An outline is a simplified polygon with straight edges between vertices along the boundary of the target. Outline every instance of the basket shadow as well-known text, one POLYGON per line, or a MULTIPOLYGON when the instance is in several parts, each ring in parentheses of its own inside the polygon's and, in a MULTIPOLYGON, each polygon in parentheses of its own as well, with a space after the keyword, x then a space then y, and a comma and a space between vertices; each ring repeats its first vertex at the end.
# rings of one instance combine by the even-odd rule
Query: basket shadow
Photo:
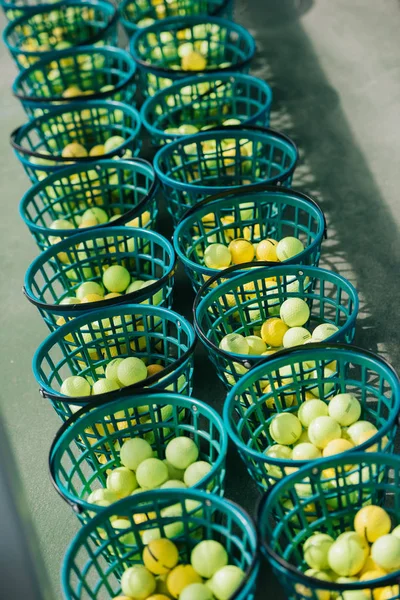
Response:
MULTIPOLYGON (((302 159, 294 177, 293 187, 310 194, 319 202, 327 217, 329 238, 324 244, 320 266, 340 273, 354 284, 360 295, 360 308, 355 343, 383 355, 396 366, 400 364, 400 352, 395 332, 400 324, 400 317, 391 311, 390 321, 382 308, 393 306, 397 298, 398 274, 400 263, 400 234, 376 182, 356 141, 341 106, 338 93, 330 84, 320 65, 314 49, 296 14, 296 1, 292 0, 277 3, 272 0, 246 0, 246 10, 240 11, 240 21, 256 36, 257 52, 251 73, 265 80, 273 87, 274 99, 271 126, 291 136, 299 145, 302 159)), ((279 599, 285 597, 276 580, 267 572, 262 574, 257 597, 264 597, 260 590, 265 587, 279 599)))
POLYGON ((400 323, 400 317, 392 314, 390 322, 381 307, 394 303, 397 298, 397 275, 400 263, 400 233, 363 154, 354 138, 350 125, 342 109, 338 93, 330 84, 320 64, 310 40, 296 15, 297 1, 290 0, 278 4, 272 0, 247 0, 247 10, 240 11, 241 21, 255 36, 258 50, 252 74, 266 80, 273 87, 274 99, 271 125, 292 137, 299 146, 302 159, 294 177, 293 187, 313 195, 326 213, 329 237, 323 247, 321 266, 339 272, 354 284, 360 295, 360 311, 355 343, 385 355, 396 365, 400 364, 400 352, 395 332, 400 323))

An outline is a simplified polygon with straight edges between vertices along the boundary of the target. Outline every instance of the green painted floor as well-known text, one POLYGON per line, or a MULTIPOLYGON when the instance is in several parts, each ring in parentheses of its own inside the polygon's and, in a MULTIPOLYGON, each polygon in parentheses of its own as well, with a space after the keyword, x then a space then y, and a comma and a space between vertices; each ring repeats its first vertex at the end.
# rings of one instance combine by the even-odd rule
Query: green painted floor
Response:
MULTIPOLYGON (((270 82, 274 91, 273 126, 291 135, 301 147, 302 160, 293 184, 317 197, 326 213, 329 227, 329 239, 324 247, 322 266, 337 270, 355 284, 361 296, 361 309, 356 339, 357 343, 383 354, 400 370, 399 315, 400 220, 398 174, 400 160, 399 113, 400 91, 400 63, 398 57, 398 32, 400 28, 400 3, 396 0, 258 0, 237 0, 236 20, 250 29, 257 41, 258 51, 252 72, 270 82)), ((28 180, 9 147, 8 136, 12 129, 24 121, 24 113, 10 91, 16 71, 4 46, 0 44, 1 101, 0 122, 0 196, 3 208, 0 223, 2 306, 0 317, 2 356, 1 410, 16 457, 40 546, 56 598, 60 598, 59 569, 64 550, 77 528, 77 520, 51 487, 47 472, 48 449, 59 422, 49 405, 39 395, 31 370, 31 358, 37 346, 47 333, 38 313, 24 298, 22 289, 25 270, 36 253, 36 248, 18 214, 18 203, 28 184, 28 180)), ((228 495, 253 512, 259 497, 243 469, 237 468, 239 459, 232 449, 229 459, 228 495)), ((197 353, 195 395, 221 409, 224 393, 200 348, 197 353)), ((283 597, 277 590, 277 585, 266 569, 259 587, 258 598, 283 597)), ((186 303, 177 302, 176 308, 190 316, 189 289, 181 272, 177 285, 179 298, 186 298, 186 303)), ((162 231, 168 231, 168 223, 162 223, 162 231)), ((4 18, 0 15, 0 27, 4 26, 4 18)))

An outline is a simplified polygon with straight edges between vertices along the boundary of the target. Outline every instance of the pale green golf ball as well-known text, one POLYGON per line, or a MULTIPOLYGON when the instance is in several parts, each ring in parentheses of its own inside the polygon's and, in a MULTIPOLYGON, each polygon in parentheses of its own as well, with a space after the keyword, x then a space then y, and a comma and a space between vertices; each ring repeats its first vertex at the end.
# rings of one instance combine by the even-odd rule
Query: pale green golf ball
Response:
POLYGON ((125 291, 128 287, 130 283, 131 278, 130 274, 127 269, 119 265, 113 265, 106 269, 103 275, 103 284, 108 291, 114 293, 121 293, 125 291))

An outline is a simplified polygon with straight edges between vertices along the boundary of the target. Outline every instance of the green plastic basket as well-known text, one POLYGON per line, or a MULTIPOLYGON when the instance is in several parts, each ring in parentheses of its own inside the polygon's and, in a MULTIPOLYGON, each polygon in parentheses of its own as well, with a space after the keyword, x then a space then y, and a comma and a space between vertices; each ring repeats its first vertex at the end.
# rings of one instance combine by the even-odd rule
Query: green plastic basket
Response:
POLYGON ((96 163, 90 162, 75 164, 62 170, 59 170, 31 187, 22 198, 19 208, 20 215, 27 226, 40 249, 45 251, 52 243, 63 240, 84 232, 93 231, 93 227, 81 229, 72 226, 68 229, 56 229, 51 225, 57 220, 62 219, 77 225, 83 214, 90 208, 99 207, 106 211, 110 221, 95 227, 103 231, 111 226, 127 225, 154 230, 158 213, 157 191, 158 187, 153 167, 146 161, 137 158, 129 160, 103 160, 96 163))
POLYGON ((141 556, 145 545, 143 540, 155 533, 163 537, 170 536, 178 546, 182 563, 189 564, 192 548, 203 539, 213 539, 222 543, 228 552, 229 562, 243 569, 247 576, 230 600, 254 600, 256 580, 259 567, 257 535, 252 520, 244 510, 232 502, 199 490, 164 490, 146 492, 120 501, 117 505, 106 508, 77 533, 65 555, 62 571, 62 586, 66 600, 108 600, 121 594, 120 579, 125 569, 135 564, 141 564, 141 556), (116 517, 126 519, 128 528, 116 529, 112 524, 116 517), (136 523, 135 518, 143 522, 136 523))
POLYGON ((33 119, 12 132, 10 142, 16 155, 32 182, 41 181, 50 174, 73 163, 82 164, 107 159, 124 158, 128 159, 138 154, 141 147, 139 136, 141 124, 140 116, 137 110, 123 103, 112 101, 88 101, 86 102, 72 102, 66 106, 59 107, 40 117, 33 119), (103 154, 90 156, 89 152, 96 146, 104 146, 107 140, 115 136, 117 144, 115 148, 103 154), (78 143, 86 149, 86 155, 66 157, 62 155, 65 147, 73 143, 78 143))
POLYGON ((94 405, 104 399, 111 400, 134 389, 153 388, 181 393, 190 396, 192 392, 193 356, 195 344, 195 336, 192 326, 180 315, 170 310, 149 305, 126 304, 90 311, 60 327, 46 338, 38 348, 33 359, 33 371, 42 396, 49 399, 56 411, 64 421, 81 407, 91 403, 94 405), (87 378, 90 383, 104 376, 104 367, 114 358, 119 357, 124 358, 130 356, 145 359, 148 364, 159 364, 164 367, 163 371, 152 375, 145 380, 117 391, 84 397, 67 397, 59 391, 63 381, 69 376, 78 375, 87 378))
POLYGON ((255 243, 267 238, 275 238, 279 240, 286 236, 294 236, 304 243, 304 251, 284 262, 287 264, 303 264, 318 266, 323 238, 326 234, 326 222, 322 210, 313 199, 299 192, 281 187, 265 186, 256 186, 243 191, 232 192, 228 190, 199 202, 186 213, 176 228, 174 234, 174 247, 196 292, 211 277, 217 273, 215 269, 208 268, 204 263, 204 251, 212 243, 221 243, 227 246, 232 239, 243 238, 255 243))
POLYGON ((259 508, 258 525, 262 541, 262 548, 266 556, 285 591, 286 597, 295 600, 309 599, 314 600, 337 598, 341 600, 363 598, 362 591, 366 600, 376 600, 386 586, 394 586, 387 598, 400 598, 399 585, 400 571, 396 571, 374 580, 350 583, 338 583, 307 576, 299 569, 307 568, 303 559, 302 545, 315 532, 327 533, 335 538, 346 530, 354 530, 353 521, 358 509, 370 504, 382 506, 390 515, 393 527, 398 524, 400 512, 400 457, 379 453, 353 453, 318 461, 304 467, 278 484, 265 496, 259 508))
POLYGON ((148 26, 156 20, 180 16, 207 15, 231 18, 234 0, 163 0, 155 2, 151 0, 122 0, 119 8, 120 20, 128 36, 132 36, 139 28, 148 26))
POLYGON ((83 100, 111 100, 120 101, 130 105, 135 105, 136 83, 135 79, 136 65, 131 56, 125 51, 117 48, 107 47, 88 46, 56 51, 56 56, 47 56, 33 65, 19 73, 13 84, 13 95, 19 99, 24 109, 29 117, 38 117, 60 105, 64 106, 72 102, 83 100))
MULTIPOLYGON (((161 146, 186 134, 188 124, 200 130, 204 130, 223 125, 233 119, 244 125, 269 126, 272 97, 272 91, 268 84, 258 78, 240 73, 223 73, 218 75, 209 74, 187 77, 160 91, 146 100, 141 110, 141 117, 144 125, 151 137, 153 144, 161 146)), ((195 128, 191 133, 197 132, 195 128)))
POLYGON ((20 17, 8 23, 3 32, 3 40, 19 69, 24 69, 45 57, 57 57, 57 51, 74 46, 105 45, 117 45, 117 22, 118 14, 113 4, 105 0, 65 0, 56 4, 46 4, 35 7, 34 11, 28 11, 20 17))
POLYGON ((243 27, 228 20, 204 15, 198 16, 172 17, 158 21, 147 27, 138 29, 130 43, 130 51, 137 64, 141 91, 144 96, 151 96, 159 90, 170 86, 174 81, 192 74, 202 74, 207 71, 215 74, 229 72, 247 72, 251 61, 255 53, 255 42, 250 33, 243 27), (178 51, 182 54, 187 51, 191 51, 194 47, 201 52, 206 61, 206 65, 198 63, 189 69, 182 63, 178 51))
POLYGON ((40 0, 17 0, 14 2, 10 2, 7 0, 1 0, 0 3, 5 15, 10 22, 28 13, 33 13, 39 8, 41 8, 46 5, 52 7, 62 0, 50 0, 45 3, 40 0))
POLYGON ((172 304, 176 257, 171 244, 159 234, 144 229, 127 227, 111 227, 75 235, 53 246, 35 259, 28 269, 25 276, 24 292, 29 301, 38 308, 40 314, 51 331, 68 321, 88 311, 123 303, 138 304, 143 303, 170 308, 172 304), (92 280, 102 285, 102 276, 106 268, 114 264, 123 266, 130 272, 133 281, 138 280, 149 282, 146 286, 135 291, 101 301, 64 305, 59 303, 68 297, 75 297, 76 291, 83 282, 92 280))
POLYGON ((298 158, 298 151, 293 141, 282 133, 270 129, 250 126, 239 127, 235 126, 224 127, 198 133, 170 143, 159 150, 154 159, 154 167, 162 186, 167 207, 175 223, 184 216, 187 210, 201 200, 213 194, 235 189, 240 192, 246 192, 254 184, 282 185, 290 187, 298 158))
POLYGON ((181 436, 188 436, 195 442, 200 451, 198 460, 206 461, 213 465, 211 471, 193 487, 220 495, 224 494, 225 467, 228 439, 221 417, 211 408, 198 400, 177 394, 159 393, 152 394, 147 392, 128 396, 109 402, 93 410, 90 405, 78 413, 64 424, 56 435, 50 451, 49 464, 53 484, 63 499, 69 503, 81 521, 85 523, 104 508, 88 501, 88 496, 97 489, 106 487, 107 473, 111 470, 121 466, 119 449, 126 440, 137 437, 145 439, 150 443, 158 458, 165 459, 165 447, 171 439, 181 436))
POLYGON ((312 344, 281 352, 271 359, 256 366, 240 379, 228 394, 224 407, 224 423, 229 435, 253 479, 261 491, 269 489, 296 468, 308 465, 311 461, 299 460, 286 460, 269 456, 263 453, 273 442, 269 432, 270 423, 276 414, 284 412, 296 413, 302 404, 315 396, 329 404, 330 398, 341 393, 353 393, 359 400, 363 409, 359 420, 367 420, 377 427, 377 432, 368 440, 348 452, 377 449, 386 453, 393 452, 400 408, 400 381, 392 367, 382 358, 368 351, 352 346, 322 343, 312 344))
POLYGON ((259 263, 260 267, 254 267, 254 263, 246 263, 223 270, 212 277, 200 288, 194 303, 194 324, 196 332, 206 349, 210 360, 216 369, 219 377, 228 389, 256 364, 266 358, 262 356, 229 353, 219 348, 220 342, 225 335, 234 332, 245 336, 254 335, 254 331, 259 330, 266 319, 279 315, 280 306, 287 298, 300 298, 306 301, 310 309, 310 317, 304 326, 310 330, 320 323, 330 323, 337 326, 338 330, 326 340, 331 342, 342 341, 349 343, 354 339, 356 319, 359 305, 357 293, 351 283, 340 275, 321 268, 302 265, 284 266, 273 266, 269 263, 259 263), (275 284, 266 279, 276 277, 275 284), (238 275, 242 269, 248 269, 238 275), (245 287, 249 283, 251 289, 245 287))

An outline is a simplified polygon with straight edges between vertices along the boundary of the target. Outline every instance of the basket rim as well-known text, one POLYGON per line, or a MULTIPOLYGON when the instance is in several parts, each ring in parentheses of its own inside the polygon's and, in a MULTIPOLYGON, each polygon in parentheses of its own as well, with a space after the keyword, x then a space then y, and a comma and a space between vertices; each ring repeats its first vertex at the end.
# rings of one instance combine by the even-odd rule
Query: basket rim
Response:
MULTIPOLYGON (((133 34, 139 27, 137 24, 125 16, 126 15, 125 11, 128 4, 135 3, 135 0, 122 0, 118 8, 119 15, 119 19, 122 25, 133 34)), ((209 13, 205 13, 206 16, 218 16, 221 12, 227 8, 231 0, 222 0, 219 7, 213 10, 209 13)))
POLYGON ((34 72, 49 65, 54 59, 54 57, 50 57, 39 60, 29 67, 18 73, 12 85, 12 92, 14 96, 22 102, 36 103, 39 105, 60 102, 64 105, 72 102, 88 100, 100 100, 103 98, 109 98, 119 91, 123 89, 134 80, 137 69, 137 66, 128 52, 120 48, 106 45, 107 46, 79 46, 57 51, 57 58, 67 57, 72 55, 87 54, 91 55, 98 54, 114 55, 123 59, 130 68, 130 72, 126 74, 125 79, 112 90, 104 92, 98 92, 90 95, 84 94, 76 96, 72 99, 61 96, 51 96, 47 97, 35 96, 27 96, 18 92, 18 86, 30 76, 34 72))
MULTIPOLYGON (((207 74, 191 76, 176 80, 172 85, 159 91, 145 100, 140 111, 142 122, 145 127, 149 132, 166 140, 171 139, 177 139, 176 135, 165 134, 163 130, 157 128, 148 121, 148 114, 157 103, 159 103, 161 98, 171 94, 178 93, 181 88, 194 84, 219 79, 233 83, 242 81, 252 83, 264 92, 267 97, 267 101, 264 107, 260 109, 246 121, 243 121, 243 125, 258 118, 264 111, 270 109, 273 98, 273 93, 271 88, 268 83, 257 77, 239 72, 228 72, 217 75, 213 74, 209 75, 207 74)), ((178 134, 178 139, 182 139, 185 135, 179 136, 178 134)), ((201 101, 201 93, 199 98, 201 101)))
MULTIPOLYGON (((400 410, 400 380, 395 370, 387 360, 382 356, 353 344, 325 342, 321 342, 285 349, 274 354, 272 358, 265 358, 254 366, 239 379, 227 394, 223 409, 223 418, 229 437, 238 449, 251 457, 259 459, 264 454, 248 447, 239 436, 231 423, 231 412, 238 393, 238 387, 244 385, 257 372, 262 373, 264 368, 268 365, 269 370, 274 370, 276 364, 286 357, 301 357, 305 353, 317 356, 319 352, 323 351, 336 356, 338 352, 347 353, 349 357, 360 354, 372 364, 379 364, 398 393, 397 397, 396 406, 387 422, 370 438, 357 446, 356 453, 372 446, 388 432, 399 418, 400 410)), ((280 467, 296 465, 300 468, 309 466, 314 460, 298 460, 277 458, 267 456, 267 462, 280 467)), ((340 454, 346 456, 355 454, 352 448, 340 454)), ((340 457, 338 453, 334 458, 340 457)), ((297 360, 305 360, 300 358, 297 360)))
POLYGON ((106 32, 116 26, 118 19, 118 12, 114 5, 107 0, 61 0, 53 4, 49 4, 39 5, 32 10, 27 11, 18 18, 9 22, 3 30, 2 38, 4 43, 13 55, 17 53, 28 57, 49 56, 59 51, 53 48, 47 52, 35 51, 28 51, 20 50, 19 47, 11 44, 9 38, 15 28, 20 26, 28 19, 37 14, 42 14, 56 10, 59 5, 66 6, 78 6, 84 8, 96 7, 104 10, 110 17, 107 23, 98 33, 75 45, 76 47, 92 45, 101 40, 106 32))
MULTIPOLYGON (((268 556, 268 560, 276 564, 281 568, 296 576, 301 582, 310 585, 310 582, 314 588, 325 589, 344 592, 345 591, 365 589, 367 587, 372 589, 398 583, 400 570, 395 571, 377 579, 347 583, 339 583, 321 580, 314 577, 307 576, 293 565, 277 554, 270 546, 264 536, 261 535, 258 527, 261 550, 268 556)), ((365 462, 372 464, 387 464, 389 461, 399 463, 400 457, 394 454, 385 454, 381 452, 368 453, 366 462, 366 455, 364 452, 357 452, 351 453, 345 452, 331 457, 318 459, 318 468, 321 464, 325 469, 331 467, 335 468, 343 463, 347 463, 350 458, 358 464, 365 462)), ((302 467, 297 472, 286 476, 282 482, 278 482, 263 495, 260 500, 256 510, 258 524, 264 518, 264 514, 268 509, 268 505, 273 497, 277 495, 284 482, 289 484, 294 483, 299 476, 312 470, 312 465, 308 464, 302 467)), ((308 461, 313 464, 315 469, 315 461, 308 461)))
POLYGON ((39 391, 42 397, 68 405, 77 404, 85 405, 90 404, 96 405, 103 400, 116 399, 120 396, 138 390, 147 390, 147 387, 156 383, 162 378, 166 384, 170 380, 166 377, 176 372, 193 355, 197 340, 193 327, 186 318, 173 310, 146 304, 147 305, 130 303, 111 306, 97 310, 91 310, 73 319, 49 334, 41 343, 35 351, 32 361, 32 367, 35 379, 39 386, 39 391), (46 384, 41 376, 39 367, 47 352, 56 345, 70 333, 77 330, 82 326, 95 321, 122 315, 142 314, 149 316, 157 316, 167 321, 180 322, 182 328, 188 337, 188 347, 183 354, 160 372, 145 379, 147 386, 143 389, 143 381, 139 382, 114 391, 96 395, 95 402, 92 396, 71 397, 63 395, 46 384))
MULTIPOLYGON (((249 186, 258 185, 273 184, 287 178, 293 174, 297 165, 299 158, 299 152, 296 144, 289 136, 277 130, 271 128, 256 126, 246 125, 242 127, 236 126, 228 126, 218 127, 202 132, 175 140, 160 148, 155 155, 153 162, 154 168, 160 180, 163 184, 168 185, 179 191, 190 191, 201 192, 203 189, 207 195, 224 191, 227 189, 226 185, 205 186, 189 183, 184 183, 176 180, 164 174, 161 168, 160 163, 165 154, 172 153, 180 146, 199 142, 214 138, 220 139, 220 134, 224 134, 225 138, 231 135, 239 137, 243 137, 251 133, 264 135, 265 137, 274 138, 288 145, 294 153, 294 158, 291 165, 283 172, 267 180, 263 181, 258 184, 249 184, 249 186)), ((247 185, 229 186, 229 190, 241 190, 246 191, 247 185)))
MULTIPOLYGON (((136 231, 137 235, 131 237, 150 240, 162 247, 168 254, 167 272, 146 288, 150 296, 164 286, 174 275, 177 259, 173 246, 165 237, 154 231, 136 227, 110 227, 105 230, 94 228, 93 232, 78 233, 51 246, 36 257, 25 272, 23 291, 28 300, 34 305, 47 311, 56 311, 61 308, 62 313, 82 312, 79 310, 80 304, 72 305, 49 304, 39 300, 32 290, 31 282, 41 267, 48 263, 52 257, 60 252, 75 246, 80 242, 95 238, 103 238, 107 235, 119 235, 127 237, 136 231)), ((125 303, 136 304, 136 299, 143 297, 139 290, 117 297, 95 302, 86 303, 82 313, 94 309, 125 303)))
MULTIPOLYGON (((111 159, 105 159, 97 162, 89 163, 84 163, 88 170, 98 170, 102 169, 115 168, 121 165, 127 168, 138 164, 149 170, 154 177, 148 192, 137 205, 113 221, 98 225, 95 229, 101 229, 109 227, 113 225, 116 226, 123 223, 128 219, 130 220, 140 213, 144 206, 154 198, 158 189, 158 180, 151 163, 141 158, 136 157, 129 159, 121 159, 117 162, 111 159)), ((26 217, 25 210, 36 194, 40 193, 45 183, 45 188, 56 181, 69 176, 74 173, 77 168, 81 169, 83 167, 79 163, 75 163, 67 167, 61 168, 50 174, 44 180, 34 183, 23 196, 19 204, 19 212, 20 216, 30 230, 38 234, 43 234, 47 235, 51 233, 61 236, 68 232, 75 232, 76 229, 64 230, 51 229, 38 225, 26 217)), ((90 227, 79 230, 83 232, 90 232, 90 227)), ((72 233, 68 235, 77 235, 72 233)))
MULTIPOLYGON (((264 192, 265 196, 260 201, 260 205, 267 195, 271 195, 271 204, 275 195, 291 196, 297 200, 308 202, 319 216, 320 225, 320 229, 315 238, 301 253, 290 259, 281 263, 282 265, 291 264, 291 261, 301 258, 305 253, 309 254, 321 243, 323 238, 327 239, 327 225, 325 215, 322 209, 317 202, 312 197, 294 189, 281 186, 273 186, 266 184, 255 184, 253 189, 247 185, 243 191, 239 188, 233 191, 229 189, 221 193, 212 195, 205 199, 198 202, 190 208, 182 217, 174 230, 173 239, 173 244, 179 259, 183 262, 184 266, 188 266, 192 269, 197 272, 211 277, 216 274, 216 270, 199 264, 187 257, 182 248, 180 237, 186 228, 194 224, 196 214, 202 210, 205 206, 209 206, 211 210, 218 205, 219 200, 224 201, 231 198, 233 199, 244 195, 248 198, 249 194, 258 194, 264 192)), ((277 265, 277 263, 266 262, 271 265, 277 265)), ((257 266, 257 262, 253 265, 257 266)))
MULTIPOLYGON (((10 135, 10 143, 14 151, 19 155, 18 158, 23 161, 33 165, 35 169, 43 171, 50 170, 52 171, 58 167, 57 163, 63 165, 71 163, 71 159, 60 156, 51 156, 50 160, 57 164, 51 165, 37 165, 29 161, 29 157, 34 157, 49 160, 49 155, 26 148, 20 144, 21 140, 33 129, 39 126, 48 119, 53 117, 78 111, 97 109, 102 109, 108 112, 119 110, 132 117, 135 122, 134 131, 120 146, 113 151, 96 158, 101 161, 105 160, 114 156, 122 156, 125 149, 138 135, 140 131, 141 125, 140 113, 137 109, 124 103, 110 100, 94 100, 92 101, 71 102, 67 105, 54 108, 50 112, 30 120, 13 130, 10 135)), ((79 165, 92 162, 95 157, 88 156, 84 157, 74 157, 74 163, 79 165)))
MULTIPOLYGON (((202 416, 213 422, 214 427, 217 426, 221 439, 219 454, 210 471, 201 481, 206 484, 225 462, 228 449, 228 438, 222 418, 217 411, 203 401, 186 395, 169 392, 163 393, 156 390, 149 393, 140 390, 135 394, 125 394, 116 400, 110 401, 106 400, 94 406, 90 405, 82 408, 71 417, 59 428, 54 437, 50 449, 48 459, 48 465, 51 482, 58 493, 75 511, 79 513, 93 509, 94 505, 70 492, 58 479, 57 472, 58 468, 56 464, 61 456, 65 454, 65 449, 61 446, 66 443, 69 449, 71 442, 76 440, 78 434, 74 433, 77 425, 80 431, 83 425, 90 427, 89 423, 96 419, 99 412, 110 414, 116 412, 116 406, 120 406, 121 401, 132 407, 152 404, 158 406, 172 404, 173 406, 186 408, 195 407, 201 411, 202 416)), ((196 488, 198 484, 189 487, 196 488)))
MULTIPOLYGON (((170 75, 173 80, 187 75, 188 71, 181 69, 174 70, 166 67, 156 66, 139 57, 136 46, 141 36, 145 35, 161 28, 165 30, 173 29, 173 26, 181 24, 184 27, 191 27, 197 24, 206 23, 212 23, 224 27, 228 30, 234 31, 244 39, 248 40, 250 47, 248 53, 248 57, 226 67, 218 67, 211 69, 207 69, 207 73, 219 73, 236 71, 245 67, 252 61, 256 51, 256 46, 254 38, 246 28, 228 19, 206 15, 199 15, 171 17, 159 20, 147 27, 143 28, 138 28, 131 38, 129 45, 130 51, 135 61, 142 69, 152 71, 166 75, 170 75)), ((200 69, 197 73, 203 73, 200 69)))
POLYGON ((68 580, 69 569, 68 565, 72 561, 77 549, 82 543, 102 521, 112 515, 118 505, 121 508, 136 506, 137 504, 150 501, 154 495, 160 498, 165 498, 166 502, 175 500, 180 501, 184 495, 185 499, 188 499, 205 503, 210 503, 220 507, 229 508, 229 512, 233 513, 241 522, 249 535, 251 534, 252 544, 255 548, 251 563, 249 567, 246 571, 246 577, 243 581, 230 600, 238 600, 242 598, 241 593, 248 585, 249 578, 257 572, 259 560, 259 547, 260 545, 259 534, 253 518, 239 505, 233 501, 198 489, 189 488, 185 489, 159 489, 145 492, 125 498, 110 506, 105 508, 91 519, 87 524, 80 528, 71 541, 65 553, 61 569, 61 579, 64 590, 69 588, 69 578, 68 580))
POLYGON ((344 326, 343 325, 326 340, 331 343, 337 340, 345 326, 352 325, 356 320, 359 308, 359 300, 357 292, 352 283, 338 273, 318 267, 297 264, 277 266, 277 263, 259 261, 258 263, 246 263, 231 266, 218 272, 201 286, 196 295, 193 306, 193 322, 196 333, 204 345, 215 353, 220 355, 225 359, 233 360, 242 364, 246 365, 256 364, 264 360, 263 357, 231 353, 222 350, 206 337, 199 322, 199 312, 205 312, 204 307, 206 303, 216 290, 229 283, 229 281, 218 284, 217 288, 207 291, 210 286, 220 278, 225 278, 236 271, 239 274, 231 277, 230 281, 238 280, 243 276, 249 274, 249 269, 252 269, 256 274, 261 271, 265 272, 268 276, 291 274, 292 270, 302 271, 311 278, 314 277, 320 279, 324 275, 343 284, 353 303, 353 309, 344 326))

